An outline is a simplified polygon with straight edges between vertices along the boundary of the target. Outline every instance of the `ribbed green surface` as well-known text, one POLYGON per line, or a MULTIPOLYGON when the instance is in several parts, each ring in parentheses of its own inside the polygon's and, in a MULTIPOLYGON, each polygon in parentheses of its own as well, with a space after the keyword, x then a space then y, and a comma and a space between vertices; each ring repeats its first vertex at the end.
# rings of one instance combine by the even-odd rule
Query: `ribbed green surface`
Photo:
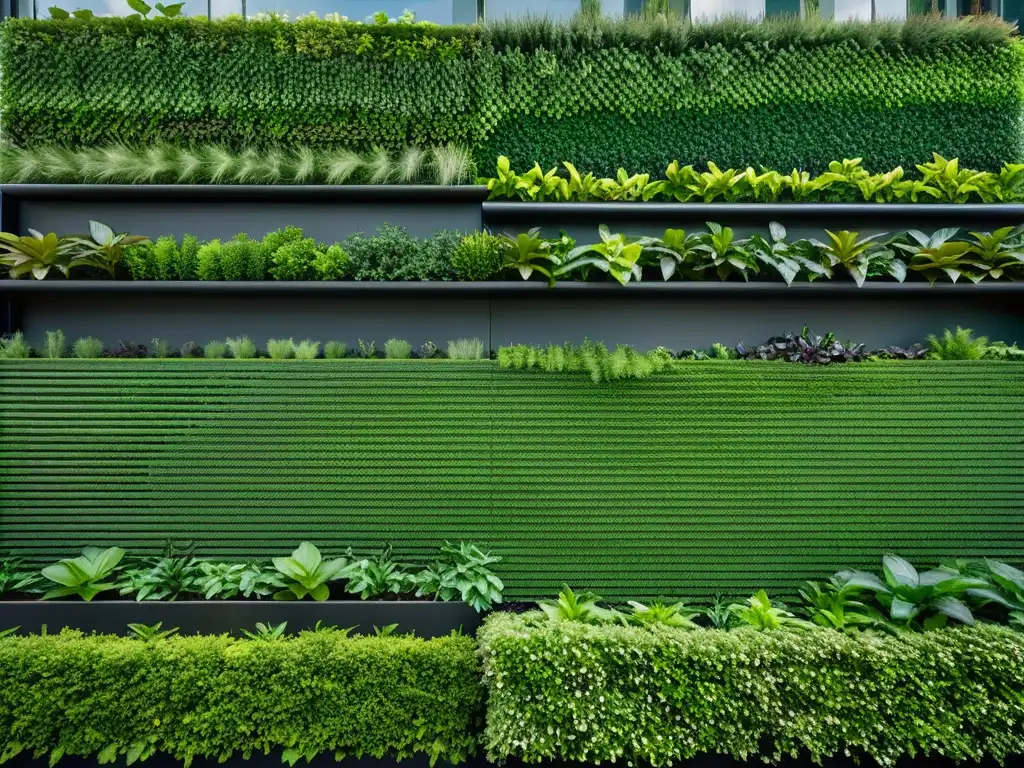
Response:
POLYGON ((593 385, 586 377, 501 371, 490 362, 102 361, 6 361, 0 365, 0 546, 40 560, 65 555, 85 544, 120 544, 133 552, 156 551, 167 537, 196 541, 200 555, 234 557, 277 554, 308 538, 327 550, 376 548, 391 541, 402 556, 424 558, 445 538, 478 541, 500 552, 512 597, 550 595, 563 580, 616 597, 744 592, 758 586, 786 590, 805 578, 826 576, 840 566, 872 567, 887 550, 924 563, 952 555, 988 555, 1018 562, 1024 558, 1024 368, 1014 363, 875 363, 822 368, 737 362, 702 362, 652 381, 593 385))

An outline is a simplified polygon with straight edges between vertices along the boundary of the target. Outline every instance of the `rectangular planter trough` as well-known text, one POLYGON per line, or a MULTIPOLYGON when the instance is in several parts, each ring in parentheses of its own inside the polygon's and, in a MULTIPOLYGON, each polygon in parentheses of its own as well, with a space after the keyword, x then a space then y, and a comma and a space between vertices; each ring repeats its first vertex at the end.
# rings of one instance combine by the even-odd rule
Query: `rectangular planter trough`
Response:
POLYGON ((253 629, 257 621, 274 626, 286 621, 288 633, 313 628, 318 621, 327 626, 354 627, 353 634, 373 634, 375 628, 397 623, 397 633, 414 632, 417 637, 428 638, 442 636, 460 628, 465 634, 474 634, 483 617, 464 602, 398 601, 333 601, 329 602, 256 600, 234 601, 96 601, 88 603, 80 601, 34 601, 0 601, 0 629, 19 626, 19 633, 39 633, 44 625, 51 634, 65 627, 87 632, 126 635, 129 622, 151 625, 161 621, 164 629, 177 627, 182 635, 237 633, 241 629, 253 629))

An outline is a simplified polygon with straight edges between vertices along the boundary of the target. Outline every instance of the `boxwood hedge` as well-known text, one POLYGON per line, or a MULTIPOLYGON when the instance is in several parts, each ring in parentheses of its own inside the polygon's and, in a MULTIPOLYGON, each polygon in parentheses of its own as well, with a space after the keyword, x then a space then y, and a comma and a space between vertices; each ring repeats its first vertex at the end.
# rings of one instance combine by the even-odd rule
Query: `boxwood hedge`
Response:
POLYGON ((474 640, 459 636, 428 640, 394 636, 348 638, 338 631, 310 632, 282 640, 234 640, 226 636, 173 637, 148 641, 107 636, 87 636, 67 630, 58 635, 3 638, 0 647, 0 760, 25 752, 56 759, 63 755, 96 756, 107 763, 123 754, 134 760, 161 751, 181 760, 282 751, 290 761, 326 752, 341 755, 403 756, 418 753, 456 762, 475 752, 482 709, 482 690, 474 640))

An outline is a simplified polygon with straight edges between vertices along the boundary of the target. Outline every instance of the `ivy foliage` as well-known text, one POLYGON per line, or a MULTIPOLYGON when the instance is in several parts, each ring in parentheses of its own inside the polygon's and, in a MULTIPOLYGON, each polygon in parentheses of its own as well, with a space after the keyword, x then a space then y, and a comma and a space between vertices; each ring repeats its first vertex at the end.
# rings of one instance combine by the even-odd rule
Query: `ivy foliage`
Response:
POLYGON ((323 754, 371 756, 426 754, 435 759, 459 762, 475 752, 483 698, 474 640, 459 635, 430 640, 402 636, 349 638, 344 631, 307 632, 276 640, 237 641, 227 636, 169 637, 147 641, 65 631, 57 635, 2 638, 0 646, 0 757, 6 760, 25 752, 57 759, 63 756, 99 757, 105 763, 127 755, 129 763, 160 751, 185 762, 197 757, 225 760, 232 754, 250 755, 280 749, 288 762, 323 754))
POLYGON ((723 753, 742 761, 758 754, 774 762, 785 756, 809 755, 814 761, 846 752, 890 766, 903 755, 932 754, 963 761, 989 757, 1001 762, 1024 751, 1024 702, 1018 693, 1024 683, 1024 635, 1005 628, 982 626, 886 636, 850 635, 824 628, 712 630, 622 626, 550 621, 541 613, 520 615, 494 614, 478 633, 488 691, 486 742, 491 760, 610 762, 663 766, 704 753, 723 753))
POLYGON ((0 108, 3 132, 15 146, 214 142, 237 147, 297 144, 361 151, 459 143, 471 146, 481 168, 504 154, 517 166, 564 161, 609 176, 620 166, 655 173, 675 158, 698 164, 793 166, 817 172, 835 157, 860 155, 873 165, 909 166, 936 151, 972 167, 993 170, 1004 161, 1024 159, 1024 133, 1020 121, 1024 53, 1002 22, 913 19, 905 23, 837 24, 814 20, 753 23, 732 20, 697 26, 664 20, 580 21, 567 24, 532 21, 473 27, 359 23, 306 19, 292 24, 273 18, 251 22, 163 19, 11 20, 0 27, 0 108))

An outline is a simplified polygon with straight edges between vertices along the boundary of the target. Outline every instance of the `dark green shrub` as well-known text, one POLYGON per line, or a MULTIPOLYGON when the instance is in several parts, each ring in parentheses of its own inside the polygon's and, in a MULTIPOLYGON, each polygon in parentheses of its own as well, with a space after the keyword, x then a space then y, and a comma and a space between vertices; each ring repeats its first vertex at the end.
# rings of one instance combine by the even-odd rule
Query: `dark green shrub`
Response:
POLYGON ((478 634, 488 689, 487 745, 492 760, 611 762, 664 765, 706 753, 723 753, 741 761, 758 754, 777 760, 784 755, 808 754, 814 761, 848 751, 873 757, 884 765, 919 752, 968 761, 985 755, 999 761, 1024 751, 1024 702, 1017 693, 1024 682, 1024 635, 1001 627, 983 626, 887 636, 851 635, 824 628, 719 631, 591 625, 577 621, 551 621, 540 613, 492 615, 478 634))
POLYGON ((197 636, 144 640, 84 635, 68 631, 58 635, 3 638, 0 649, 0 753, 10 758, 22 752, 120 760, 163 752, 180 761, 282 750, 292 761, 325 753, 410 756, 421 752, 436 760, 459 762, 475 752, 482 707, 480 672, 472 638, 457 636, 426 640, 405 636, 348 638, 343 631, 310 632, 272 642, 197 636))
POLYGON ((502 239, 487 232, 478 232, 466 236, 452 252, 451 261, 454 272, 459 280, 472 281, 482 281, 492 277, 500 271, 502 264, 502 239))
POLYGON ((246 234, 242 233, 223 244, 220 256, 220 269, 223 280, 264 280, 261 243, 250 239, 246 234))

